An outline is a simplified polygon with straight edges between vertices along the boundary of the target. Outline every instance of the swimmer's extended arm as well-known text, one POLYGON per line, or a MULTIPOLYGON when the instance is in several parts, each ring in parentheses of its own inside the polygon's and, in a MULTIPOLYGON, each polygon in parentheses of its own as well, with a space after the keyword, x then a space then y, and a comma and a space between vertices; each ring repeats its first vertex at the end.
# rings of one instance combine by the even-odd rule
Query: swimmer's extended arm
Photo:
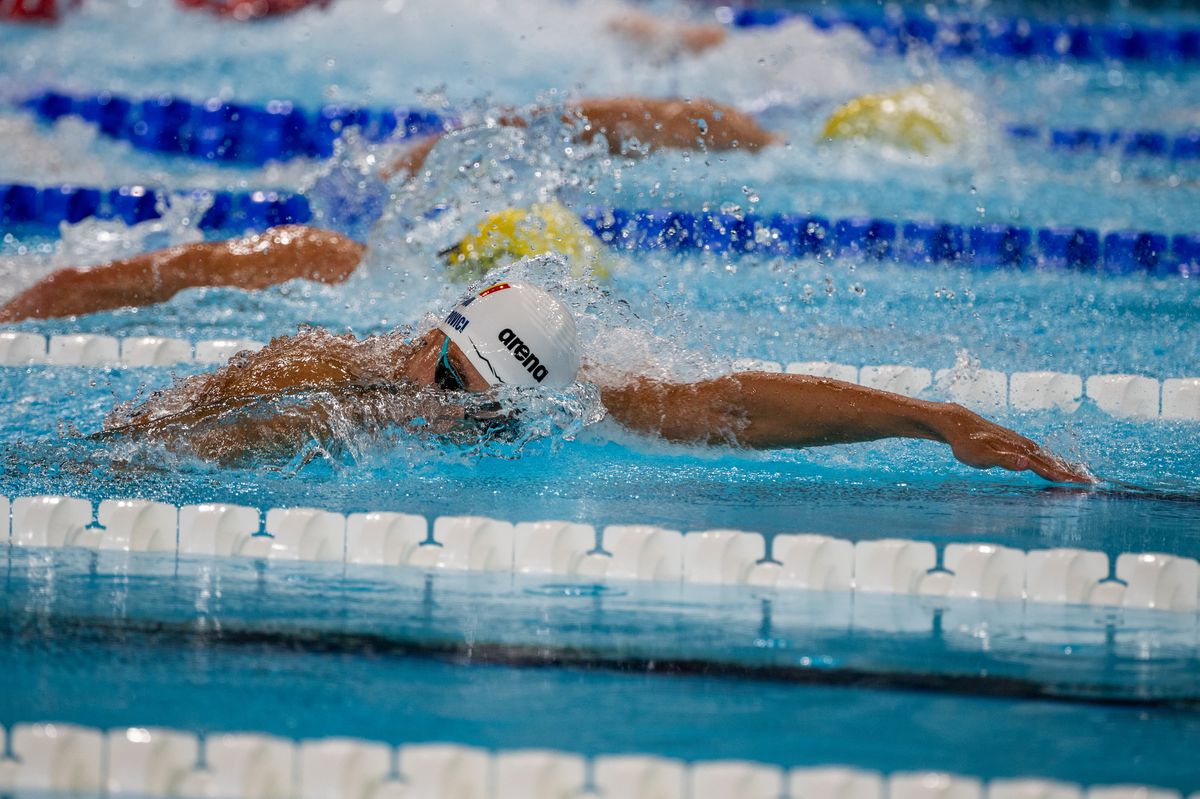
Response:
POLYGON ((667 56, 681 52, 699 54, 723 43, 728 36, 724 27, 718 24, 678 22, 654 16, 630 8, 609 20, 609 29, 648 51, 663 51, 667 56))
MULTIPOLYGON (((590 142, 600 135, 605 136, 612 154, 631 154, 630 146, 635 140, 642 149, 728 150, 741 149, 754 151, 781 140, 763 128, 750 116, 728 106, 702 99, 660 99, 639 97, 586 98, 569 104, 562 120, 577 126, 579 141, 590 142)), ((417 141, 382 175, 387 179, 399 173, 409 177, 420 171, 431 150, 441 138, 440 134, 417 141)), ((528 117, 517 114, 505 114, 498 119, 499 125, 521 127, 528 125, 528 117)))
POLYGON ((0 309, 0 322, 78 315, 128 306, 141 306, 166 301, 183 289, 207 286, 223 286, 257 289, 299 278, 334 284, 345 280, 361 261, 364 246, 333 232, 295 225, 272 228, 263 234, 221 242, 183 245, 85 269, 67 268, 54 273, 17 295, 0 309))
POLYGON ((890 437, 920 438, 947 443, 960 461, 976 468, 999 467, 1015 471, 1030 470, 1049 480, 1059 482, 1093 482, 1083 470, 1066 464, 1031 441, 956 404, 928 402, 826 378, 749 372, 690 384, 667 383, 643 378, 615 388, 601 388, 604 405, 618 422, 638 432, 656 434, 675 442, 724 443, 754 448, 794 448, 866 441, 890 437))
POLYGON ((778 137, 763 128, 750 116, 728 106, 704 99, 658 99, 638 97, 614 97, 581 100, 571 106, 569 113, 576 115, 582 121, 581 140, 589 142, 598 135, 605 135, 613 153, 623 153, 634 139, 648 149, 728 150, 733 149, 757 150, 779 141, 778 137))

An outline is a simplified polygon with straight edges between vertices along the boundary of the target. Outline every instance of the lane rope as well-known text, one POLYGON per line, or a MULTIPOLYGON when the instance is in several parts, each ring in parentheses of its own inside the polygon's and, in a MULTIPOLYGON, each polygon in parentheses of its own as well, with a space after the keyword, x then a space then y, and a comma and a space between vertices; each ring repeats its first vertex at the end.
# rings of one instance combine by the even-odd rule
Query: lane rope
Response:
MULTIPOLYGON (((368 141, 378 142, 391 138, 419 137, 445 131, 457 123, 451 116, 429 109, 404 107, 375 109, 331 104, 314 111, 301 109, 288 101, 276 100, 264 104, 236 103, 213 99, 197 102, 165 94, 142 100, 107 93, 74 95, 50 89, 27 98, 21 105, 45 122, 53 123, 70 116, 92 123, 104 136, 129 142, 135 148, 151 152, 183 155, 219 164, 263 165, 271 161, 286 161, 297 157, 326 158, 332 154, 335 140, 348 128, 357 127, 368 141)), ((1154 129, 1108 130, 1086 127, 1049 127, 1017 122, 1004 127, 1008 136, 1017 141, 1038 143, 1056 152, 1095 153, 1120 153, 1127 156, 1163 158, 1175 162, 1200 160, 1200 128, 1174 132, 1154 129)))
MULTIPOLYGON (((875 364, 859 365, 819 361, 780 362, 767 359, 737 358, 731 364, 735 371, 783 372, 832 378, 905 395, 946 398, 985 413, 1007 410, 1076 412, 1086 398, 1105 413, 1122 418, 1200 421, 1200 376, 1159 378, 1142 375, 1117 373, 1089 375, 1044 370, 1008 372, 974 367, 950 367, 937 369, 901 364, 875 364)), ((210 339, 193 342, 178 338, 159 336, 118 337, 92 333, 44 334, 12 329, 0 329, 0 367, 52 366, 61 367, 131 368, 223 364, 239 351, 262 349, 263 342, 240 338, 210 339)))
POLYGON ((928 49, 941 56, 960 57, 991 56, 1011 58, 1038 58, 1061 60, 1105 61, 1109 60, 1142 62, 1160 66, 1200 64, 1200 26, 1154 27, 1125 23, 1097 24, 1071 21, 1053 22, 1024 17, 979 19, 942 14, 932 4, 924 11, 890 5, 885 8, 823 11, 777 8, 722 9, 717 12, 717 20, 736 28, 775 26, 800 18, 819 30, 851 29, 860 33, 877 49, 904 54, 915 49, 928 49))
POLYGON ((1174 162, 1193 161, 1200 159, 1200 129, 1190 129, 1179 133, 1150 129, 1123 130, 1119 129, 1100 129, 1088 127, 1048 127, 1018 123, 1005 126, 1005 133, 1013 140, 1036 143, 1058 152, 1116 154, 1132 157, 1164 158, 1174 162))
MULTIPOLYGON (((604 242, 619 249, 679 252, 708 252, 726 255, 752 254, 790 258, 852 258, 919 265, 950 264, 982 269, 1029 268, 1122 275, 1135 273, 1192 277, 1200 275, 1200 234, 1168 234, 1142 230, 1101 231, 1085 227, 1034 227, 988 224, 962 225, 948 222, 857 217, 837 219, 805 214, 736 214, 712 211, 691 212, 668 209, 633 210, 588 206, 579 213, 581 220, 604 242)), ((40 187, 23 184, 0 184, 0 225, 12 228, 25 225, 52 235, 63 222, 73 224, 90 217, 119 219, 130 225, 160 217, 171 202, 172 193, 144 186, 124 186, 107 190, 67 185, 40 187)), ((208 206, 198 223, 201 229, 215 231, 261 231, 273 225, 310 222, 314 215, 306 196, 268 191, 235 192, 199 190, 174 194, 208 206)))
POLYGON ((26 226, 44 233, 55 232, 61 223, 74 224, 90 218, 119 220, 130 226, 161 217, 174 201, 185 200, 205 209, 196 224, 205 231, 260 231, 272 226, 311 221, 312 212, 306 196, 272 191, 249 191, 241 192, 198 190, 171 192, 158 188, 136 185, 105 189, 75 186, 69 184, 41 187, 24 184, 0 184, 0 226, 26 226))
POLYGON ((683 531, 645 524, 596 526, 572 521, 511 522, 482 516, 439 516, 430 523, 423 515, 394 512, 341 513, 312 507, 271 508, 264 513, 253 507, 214 503, 181 506, 143 499, 107 499, 94 506, 90 499, 53 495, 0 498, 6 541, 12 549, 81 548, 124 556, 131 552, 153 552, 164 558, 196 556, 253 558, 276 562, 307 561, 439 571, 523 573, 602 581, 646 581, 684 585, 753 586, 787 592, 795 590, 954 598, 1032 604, 1117 606, 1196 616, 1200 606, 1200 560, 1170 553, 1113 553, 1067 547, 1024 550, 991 542, 944 543, 902 538, 850 539, 810 533, 768 535, 731 529, 683 531))
MULTIPOLYGON (((933 770, 884 772, 836 764, 790 767, 750 760, 682 760, 655 753, 585 754, 555 749, 492 749, 441 741, 393 743, 346 736, 298 739, 257 731, 196 731, 158 726, 100 728, 58 721, 19 722, 0 729, 0 741, 9 738, 14 759, 0 758, 0 767, 9 767, 16 788, 39 789, 52 783, 47 764, 55 764, 54 775, 71 774, 70 790, 105 798, 135 792, 146 797, 211 796, 214 781, 227 789, 231 799, 257 795, 232 790, 241 785, 255 785, 264 794, 297 797, 430 795, 486 797, 492 799, 544 796, 608 796, 629 799, 736 796, 751 799, 851 796, 862 797, 951 795, 965 799, 999 795, 1083 797, 1084 786, 1034 776, 989 779, 933 770)), ((1183 799, 1178 791, 1122 782, 1120 786, 1089 788, 1089 797, 1183 799)))
POLYGON ((211 162, 256 165, 302 157, 326 159, 333 154, 335 141, 350 127, 357 127, 368 141, 376 142, 391 138, 418 137, 446 130, 455 120, 435 110, 411 107, 369 108, 345 105, 327 105, 317 110, 305 110, 286 100, 273 100, 263 104, 237 103, 216 98, 196 102, 168 94, 139 99, 106 92, 75 95, 49 89, 28 98, 21 105, 50 123, 71 115, 93 124, 105 136, 129 142, 135 148, 151 152, 186 155, 211 162))

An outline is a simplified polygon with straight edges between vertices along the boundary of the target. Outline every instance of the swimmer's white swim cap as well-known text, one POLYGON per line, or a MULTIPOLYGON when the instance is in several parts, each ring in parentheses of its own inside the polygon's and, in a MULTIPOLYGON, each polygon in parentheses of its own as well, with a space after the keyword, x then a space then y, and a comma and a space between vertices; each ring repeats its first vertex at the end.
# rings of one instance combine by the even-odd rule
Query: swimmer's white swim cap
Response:
POLYGON ((467 298, 453 309, 439 327, 491 385, 543 386, 562 387, 574 382, 580 367, 580 349, 575 322, 567 306, 540 288, 519 282, 501 282, 490 286, 467 298))

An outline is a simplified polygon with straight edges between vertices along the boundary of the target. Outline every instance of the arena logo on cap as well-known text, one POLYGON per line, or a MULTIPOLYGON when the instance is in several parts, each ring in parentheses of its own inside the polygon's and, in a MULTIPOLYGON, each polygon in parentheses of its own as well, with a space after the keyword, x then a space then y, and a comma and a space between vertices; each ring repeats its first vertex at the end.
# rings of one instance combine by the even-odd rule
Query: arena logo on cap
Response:
POLYGON ((540 360, 518 336, 508 327, 499 332, 498 339, 526 369, 537 382, 541 383, 548 374, 548 368, 541 364, 540 360))
POLYGON ((482 298, 497 292, 511 287, 509 283, 502 282, 493 285, 479 292, 478 297, 482 298))

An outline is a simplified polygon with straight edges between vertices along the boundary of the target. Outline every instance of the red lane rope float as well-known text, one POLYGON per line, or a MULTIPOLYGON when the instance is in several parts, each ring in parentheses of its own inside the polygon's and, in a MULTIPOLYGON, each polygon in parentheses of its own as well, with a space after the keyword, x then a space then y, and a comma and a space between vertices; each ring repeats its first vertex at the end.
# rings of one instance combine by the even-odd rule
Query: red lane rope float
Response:
POLYGON ((0 21, 33 22, 54 22, 65 12, 79 5, 79 0, 0 0, 0 21))
POLYGON ((242 21, 257 19, 289 13, 311 6, 326 7, 332 0, 176 0, 179 4, 186 7, 206 10, 227 17, 242 21))

